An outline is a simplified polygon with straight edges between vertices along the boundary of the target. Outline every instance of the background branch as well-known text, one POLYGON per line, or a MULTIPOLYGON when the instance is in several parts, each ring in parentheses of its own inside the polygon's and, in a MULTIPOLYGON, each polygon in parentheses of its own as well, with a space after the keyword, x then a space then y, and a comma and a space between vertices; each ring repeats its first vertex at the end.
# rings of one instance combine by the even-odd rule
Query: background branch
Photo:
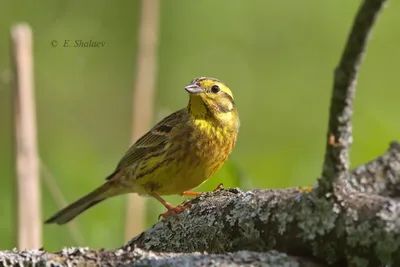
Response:
POLYGON ((42 232, 39 171, 38 154, 36 131, 36 112, 33 74, 32 35, 31 28, 25 24, 18 24, 11 29, 12 53, 12 59, 14 74, 13 94, 14 114, 14 130, 15 162, 17 210, 17 223, 18 249, 26 249, 39 248, 42 244, 42 232))
MULTIPOLYGON (((157 55, 158 39, 159 17, 159 0, 142 0, 141 3, 139 28, 137 60, 135 79, 133 91, 132 129, 132 144, 150 129, 153 116, 154 94, 157 75, 157 55)), ((133 236, 138 234, 145 229, 145 221, 146 217, 145 210, 145 198, 135 194, 129 194, 127 197, 128 200, 126 210, 125 236, 125 240, 129 240, 133 236)))
MULTIPOLYGON (((68 203, 63 195, 62 191, 58 185, 54 176, 44 162, 39 158, 41 173, 41 177, 43 181, 50 193, 52 198, 55 202, 57 206, 60 210, 68 205, 68 203)), ((78 226, 76 221, 72 221, 65 226, 68 227, 72 239, 76 245, 84 245, 84 239, 82 234, 78 226)))

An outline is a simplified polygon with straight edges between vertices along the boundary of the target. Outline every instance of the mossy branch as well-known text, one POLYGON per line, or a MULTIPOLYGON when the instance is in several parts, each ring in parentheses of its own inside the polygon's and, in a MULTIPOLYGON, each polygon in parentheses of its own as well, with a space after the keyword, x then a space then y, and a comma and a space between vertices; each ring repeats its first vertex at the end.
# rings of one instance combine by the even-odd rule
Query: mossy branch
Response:
POLYGON ((68 248, 56 253, 52 253, 34 250, 26 251, 8 251, 0 252, 0 266, 27 266, 34 263, 36 267, 47 266, 134 266, 142 267, 147 266, 158 267, 173 266, 177 267, 198 266, 230 266, 234 267, 245 266, 263 266, 286 267, 322 267, 327 266, 322 263, 316 262, 310 259, 286 255, 275 251, 261 252, 242 251, 238 252, 219 254, 193 253, 166 253, 150 252, 139 249, 131 250, 104 250, 96 251, 85 248, 68 248))
POLYGON ((352 171, 352 175, 350 176, 348 185, 352 188, 360 192, 387 197, 398 198, 400 197, 400 144, 396 142, 392 142, 390 145, 390 149, 385 154, 374 160, 358 167, 352 171))

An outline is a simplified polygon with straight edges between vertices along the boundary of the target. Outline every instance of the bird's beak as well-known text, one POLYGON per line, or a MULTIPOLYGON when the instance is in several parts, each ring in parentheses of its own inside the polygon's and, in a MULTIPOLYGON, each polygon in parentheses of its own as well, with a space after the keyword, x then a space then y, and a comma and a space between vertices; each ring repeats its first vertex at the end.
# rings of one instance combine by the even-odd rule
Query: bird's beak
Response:
POLYGON ((185 87, 185 90, 191 94, 198 94, 204 92, 204 91, 201 87, 194 83, 191 84, 185 87))

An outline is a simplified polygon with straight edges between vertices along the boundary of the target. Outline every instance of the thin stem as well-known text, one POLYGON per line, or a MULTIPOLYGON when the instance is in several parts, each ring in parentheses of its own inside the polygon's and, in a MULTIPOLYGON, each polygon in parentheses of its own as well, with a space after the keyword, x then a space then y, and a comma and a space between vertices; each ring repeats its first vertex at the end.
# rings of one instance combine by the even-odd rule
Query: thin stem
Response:
POLYGON ((31 28, 26 24, 18 24, 11 29, 12 51, 12 58, 14 73, 13 95, 14 111, 14 133, 15 159, 16 186, 17 204, 17 223, 18 249, 39 249, 42 245, 41 199, 40 189, 36 127, 36 114, 34 90, 33 64, 32 45, 32 35, 31 28))
MULTIPOLYGON (((132 142, 134 142, 150 128, 153 116, 153 111, 154 95, 157 72, 157 53, 158 39, 159 17, 159 0, 142 0, 141 5, 139 29, 139 45, 137 55, 137 60, 134 89, 133 94, 132 127, 132 142)), ((141 232, 145 229, 145 199, 135 194, 128 195, 128 200, 126 213, 125 240, 128 240, 141 232)))

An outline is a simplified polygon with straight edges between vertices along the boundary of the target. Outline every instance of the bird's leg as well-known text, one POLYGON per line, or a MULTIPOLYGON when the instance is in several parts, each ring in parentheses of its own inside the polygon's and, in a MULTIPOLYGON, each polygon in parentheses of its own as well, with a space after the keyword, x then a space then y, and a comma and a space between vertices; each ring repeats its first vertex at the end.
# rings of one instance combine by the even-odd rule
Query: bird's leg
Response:
POLYGON ((202 194, 202 192, 186 191, 185 191, 181 193, 180 192, 180 196, 183 196, 196 197, 202 194))
MULTIPOLYGON (((203 192, 186 191, 183 192, 179 195, 182 196, 196 197, 202 194, 203 192)), ((223 188, 223 184, 221 182, 212 192, 218 191, 218 190, 223 188)))
MULTIPOLYGON (((190 201, 184 201, 181 205, 177 206, 174 206, 163 199, 162 197, 155 193, 152 193, 151 196, 158 200, 158 201, 164 205, 167 210, 165 213, 160 214, 159 218, 160 217, 166 218, 170 216, 178 214, 191 207, 190 201)), ((203 192, 185 191, 180 194, 182 196, 187 196, 194 197, 199 196, 203 192)), ((212 191, 214 192, 223 188, 223 184, 221 183, 212 191)))
POLYGON ((159 215, 159 219, 161 217, 165 218, 178 214, 182 212, 191 206, 190 203, 187 203, 183 205, 178 206, 174 206, 169 203, 166 201, 161 197, 158 194, 152 193, 151 196, 158 200, 158 201, 164 205, 167 210, 167 211, 159 215))
POLYGON ((224 188, 223 184, 221 183, 212 191, 214 192, 224 188))

